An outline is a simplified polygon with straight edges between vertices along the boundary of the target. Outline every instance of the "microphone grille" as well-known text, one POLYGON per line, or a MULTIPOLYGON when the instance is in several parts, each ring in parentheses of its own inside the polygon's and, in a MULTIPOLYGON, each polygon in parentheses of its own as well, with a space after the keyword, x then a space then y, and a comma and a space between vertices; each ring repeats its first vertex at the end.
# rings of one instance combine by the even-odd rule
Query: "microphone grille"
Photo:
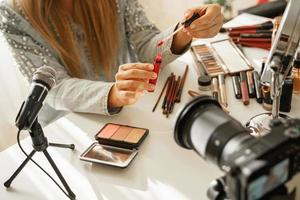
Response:
POLYGON ((51 67, 47 66, 43 66, 39 68, 38 68, 36 72, 34 73, 33 77, 33 81, 41 81, 47 84, 50 89, 55 85, 56 79, 56 71, 51 67))

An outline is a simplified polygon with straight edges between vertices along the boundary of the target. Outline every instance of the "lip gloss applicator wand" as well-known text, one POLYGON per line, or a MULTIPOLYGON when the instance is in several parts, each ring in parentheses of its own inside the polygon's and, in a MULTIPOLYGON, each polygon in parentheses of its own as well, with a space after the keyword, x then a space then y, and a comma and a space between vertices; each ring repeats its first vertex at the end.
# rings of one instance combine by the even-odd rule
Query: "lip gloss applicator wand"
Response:
MULTIPOLYGON (((163 59, 162 57, 161 48, 164 43, 168 40, 170 39, 177 33, 184 28, 189 27, 193 21, 194 21, 200 17, 201 15, 198 13, 194 13, 191 17, 183 22, 179 23, 182 25, 178 29, 168 36, 162 40, 157 44, 158 52, 156 56, 153 64, 154 66, 153 72, 154 72, 157 74, 159 74, 160 69, 160 65, 161 65, 163 59)), ((157 77, 157 78, 149 80, 149 83, 156 85, 157 80, 158 76, 157 77)), ((154 90, 150 91, 148 92, 154 92, 154 90)))

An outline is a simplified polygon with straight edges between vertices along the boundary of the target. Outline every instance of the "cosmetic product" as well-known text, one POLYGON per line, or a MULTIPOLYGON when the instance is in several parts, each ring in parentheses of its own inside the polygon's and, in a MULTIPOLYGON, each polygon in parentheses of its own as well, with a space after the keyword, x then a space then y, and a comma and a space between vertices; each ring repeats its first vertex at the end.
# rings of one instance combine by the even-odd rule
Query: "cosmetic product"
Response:
POLYGON ((189 67, 187 64, 184 72, 185 73, 183 73, 179 88, 177 92, 175 102, 179 103, 181 100, 182 93, 183 89, 186 79, 189 67))
POLYGON ((255 87, 253 79, 253 72, 251 71, 247 71, 246 74, 247 78, 248 88, 249 97, 251 98, 255 98, 256 94, 255 96, 255 87))
POLYGON ((138 153, 138 148, 147 136, 150 130, 131 126, 111 123, 107 123, 95 136, 95 138, 98 142, 93 143, 88 149, 81 154, 80 159, 86 161, 118 167, 123 168, 127 167, 138 153))
POLYGON ((219 40, 211 42, 207 44, 201 44, 192 46, 193 52, 196 58, 200 61, 204 68, 207 74, 211 77, 216 76, 220 74, 235 74, 241 71, 245 71, 253 69, 250 63, 233 41, 229 39, 219 40), (230 59, 234 57, 236 59, 230 59))
POLYGON ((220 98, 220 103, 224 105, 226 107, 228 106, 227 99, 226 89, 225 80, 225 75, 221 74, 222 75, 218 75, 219 86, 220 98))
POLYGON ((237 99, 241 99, 242 98, 242 94, 241 89, 240 80, 239 76, 232 76, 232 79, 234 91, 235 96, 237 99))
POLYGON ((184 28, 185 28, 189 27, 192 23, 192 22, 201 17, 201 15, 205 14, 206 10, 203 10, 201 14, 197 13, 193 13, 192 17, 180 23, 181 26, 175 31, 159 42, 158 45, 159 46, 163 45, 166 41, 170 39, 176 34, 184 28))
POLYGON ((188 90, 188 94, 192 97, 195 98, 201 96, 201 94, 200 93, 193 90, 188 90))
POLYGON ((272 109, 272 105, 273 101, 272 101, 270 89, 270 85, 266 83, 265 82, 264 85, 262 85, 263 102, 263 108, 268 111, 271 111, 272 109))
POLYGON ((207 91, 211 90, 211 78, 207 75, 202 75, 204 76, 200 76, 198 79, 199 90, 203 91, 207 91))
POLYGON ((164 110, 166 109, 168 97, 174 80, 174 76, 175 77, 173 73, 171 73, 171 75, 169 77, 169 81, 167 87, 167 88, 163 102, 162 107, 163 111, 164 110))
POLYGON ((232 28, 228 28, 227 31, 235 31, 250 30, 248 29, 252 30, 254 29, 255 30, 266 30, 271 29, 273 28, 273 24, 272 21, 269 21, 261 24, 255 25, 245 26, 241 26, 232 28))
POLYGON ((212 94, 213 98, 217 100, 218 102, 219 100, 219 90, 218 79, 214 77, 212 80, 212 85, 213 89, 212 94))
POLYGON ((174 76, 176 75, 172 76, 171 84, 169 89, 168 94, 166 94, 167 97, 165 106, 163 110, 163 114, 167 115, 169 110, 171 100, 173 92, 174 92, 176 85, 176 76, 174 76))
POLYGON ((294 88, 293 91, 295 94, 299 94, 300 92, 300 57, 299 60, 295 60, 294 62, 294 66, 292 71, 293 81, 293 85, 294 83, 293 88, 294 88))
POLYGON ((172 94, 172 95, 169 108, 168 110, 167 117, 172 113, 175 105, 176 97, 177 94, 179 89, 181 80, 181 76, 177 76, 179 77, 177 78, 173 93, 172 94))
POLYGON ((261 88, 260 77, 258 72, 256 71, 254 71, 253 74, 254 83, 255 87, 256 99, 257 103, 261 104, 263 101, 263 97, 261 88))
POLYGON ((246 72, 240 72, 240 83, 242 96, 243 104, 245 105, 249 105, 250 101, 249 100, 248 88, 247 83, 247 79, 246 72))
POLYGON ((158 105, 161 98, 167 86, 170 79, 170 77, 168 77, 163 87, 163 89, 162 89, 160 94, 152 110, 152 112, 154 112, 157 106, 158 105))
MULTIPOLYGON (((156 85, 157 80, 160 69, 160 67, 162 60, 162 54, 160 53, 159 52, 156 56, 155 60, 153 66, 154 64, 153 73, 154 71, 157 75, 157 78, 153 79, 150 79, 149 82, 151 84, 156 85)), ((154 92, 154 90, 150 90, 149 92, 154 92)))
POLYGON ((293 93, 293 79, 290 77, 289 77, 284 80, 284 83, 282 87, 282 91, 280 99, 280 106, 279 108, 280 112, 290 112, 291 110, 292 99, 293 93))

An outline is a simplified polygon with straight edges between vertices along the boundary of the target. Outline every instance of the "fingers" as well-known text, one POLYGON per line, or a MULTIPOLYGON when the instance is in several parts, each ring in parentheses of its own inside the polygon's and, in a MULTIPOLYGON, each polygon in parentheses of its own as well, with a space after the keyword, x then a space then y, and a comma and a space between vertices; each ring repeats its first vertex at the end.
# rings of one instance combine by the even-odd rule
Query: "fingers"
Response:
POLYGON ((148 91, 154 90, 155 88, 156 87, 152 84, 147 83, 149 82, 144 82, 133 80, 124 80, 115 83, 118 90, 128 91, 137 92, 141 92, 145 90, 148 91))
POLYGON ((115 75, 116 80, 146 80, 153 79, 157 78, 157 74, 155 72, 149 71, 138 69, 129 69, 125 71, 122 71, 116 74, 116 77, 115 75))
POLYGON ((186 12, 186 16, 189 17, 194 13, 197 12, 201 14, 201 17, 193 22, 191 25, 184 30, 188 35, 197 38, 206 38, 215 36, 219 31, 223 24, 223 20, 224 20, 223 16, 221 12, 221 7, 217 4, 212 4, 204 7, 197 8, 191 9, 186 12))
POLYGON ((129 70, 132 69, 137 69, 149 71, 152 71, 154 67, 152 64, 144 63, 130 63, 122 65, 121 65, 119 69, 123 71, 129 70))

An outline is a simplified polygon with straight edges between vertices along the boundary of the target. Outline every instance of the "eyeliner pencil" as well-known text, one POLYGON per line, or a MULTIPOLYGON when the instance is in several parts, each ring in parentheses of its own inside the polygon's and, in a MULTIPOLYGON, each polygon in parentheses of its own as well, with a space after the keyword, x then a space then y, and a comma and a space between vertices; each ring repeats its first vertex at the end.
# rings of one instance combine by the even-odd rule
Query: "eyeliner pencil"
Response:
POLYGON ((162 106, 162 109, 165 110, 167 101, 167 98, 172 84, 173 78, 173 73, 171 73, 171 74, 168 78, 169 80, 166 92, 164 98, 162 106))
POLYGON ((186 79, 187 74, 189 67, 187 64, 186 67, 180 83, 178 90, 176 94, 176 97, 175 102, 179 103, 181 100, 182 93, 183 89, 186 79))
POLYGON ((176 96, 180 88, 181 82, 181 76, 179 76, 176 82, 176 85, 175 90, 173 96, 171 100, 171 104, 169 113, 172 113, 176 102, 176 96))
POLYGON ((175 81, 175 75, 172 75, 171 77, 170 86, 168 92, 167 91, 165 98, 166 96, 166 101, 164 102, 165 104, 163 106, 163 114, 167 114, 167 111, 169 104, 171 96, 171 92, 172 93, 175 81))
POLYGON ((158 105, 161 98, 169 82, 170 78, 169 76, 166 81, 160 94, 152 110, 153 113, 156 109, 157 105, 158 105))

